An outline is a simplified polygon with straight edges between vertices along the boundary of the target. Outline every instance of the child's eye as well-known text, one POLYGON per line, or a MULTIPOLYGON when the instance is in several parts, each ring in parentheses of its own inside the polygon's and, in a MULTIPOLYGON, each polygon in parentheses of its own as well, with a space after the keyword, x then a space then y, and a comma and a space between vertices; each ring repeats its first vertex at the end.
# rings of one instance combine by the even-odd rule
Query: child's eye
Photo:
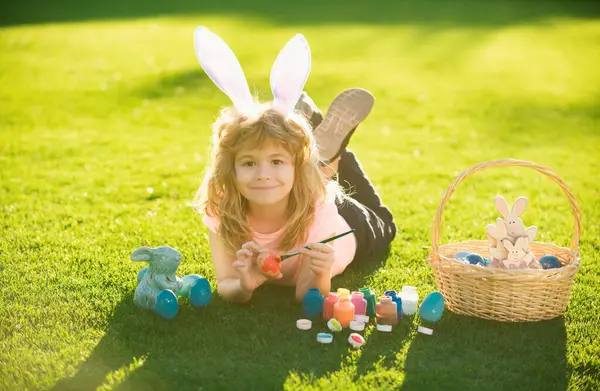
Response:
POLYGON ((255 165, 255 162, 251 161, 249 161, 242 163, 242 166, 245 166, 250 167, 255 165))
POLYGON ((279 165, 285 163, 282 160, 276 159, 271 162, 275 165, 279 165))

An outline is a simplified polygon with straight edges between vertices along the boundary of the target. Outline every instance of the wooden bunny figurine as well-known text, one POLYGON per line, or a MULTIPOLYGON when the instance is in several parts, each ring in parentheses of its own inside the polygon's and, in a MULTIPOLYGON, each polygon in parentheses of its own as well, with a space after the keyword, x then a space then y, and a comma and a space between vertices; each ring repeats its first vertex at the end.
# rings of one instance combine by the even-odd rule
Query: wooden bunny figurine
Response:
POLYGON ((503 215, 507 234, 513 244, 515 244, 517 239, 522 236, 526 236, 529 238, 529 242, 533 242, 537 232, 537 226, 531 226, 526 229, 523 222, 519 217, 524 211, 527 205, 527 198, 522 196, 517 198, 510 210, 506 201, 502 196, 497 196, 495 199, 495 205, 499 212, 503 215))
POLYGON ((491 256, 495 259, 500 261, 506 259, 508 256, 508 251, 503 244, 502 241, 508 237, 506 226, 504 219, 498 218, 496 224, 490 224, 486 227, 486 231, 488 236, 489 251, 491 256))
POLYGON ((517 253, 513 253, 514 249, 521 246, 524 253, 519 255, 523 257, 530 252, 530 244, 534 241, 537 231, 537 227, 533 226, 526 229, 524 223, 519 217, 524 211, 527 205, 527 199, 524 197, 518 197, 510 210, 506 201, 501 195, 495 198, 495 206, 505 219, 498 218, 495 225, 490 223, 486 228, 490 255, 493 257, 490 263, 490 267, 500 267, 515 268, 526 267, 535 268, 536 263, 532 263, 529 255, 526 256, 525 262, 516 259, 517 253), (528 240, 521 240, 517 246, 517 240, 524 238, 528 240), (507 247, 508 242, 511 247, 507 247))
POLYGON ((529 239, 526 235, 522 237, 519 237, 514 245, 507 239, 503 240, 503 244, 508 251, 508 255, 507 259, 503 260, 502 263, 507 269, 520 268, 529 268, 534 261, 535 263, 535 255, 530 250, 529 239))

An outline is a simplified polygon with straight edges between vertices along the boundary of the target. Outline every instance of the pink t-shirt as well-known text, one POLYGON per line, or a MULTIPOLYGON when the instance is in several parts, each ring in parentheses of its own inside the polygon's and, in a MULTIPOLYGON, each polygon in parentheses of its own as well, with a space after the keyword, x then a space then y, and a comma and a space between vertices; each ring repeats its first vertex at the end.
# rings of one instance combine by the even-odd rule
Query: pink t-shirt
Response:
MULTIPOLYGON (((333 201, 328 201, 316 207, 314 221, 308 232, 307 242, 301 243, 289 251, 300 248, 307 243, 318 242, 334 235, 350 230, 351 228, 343 217, 339 215, 336 205, 333 201)), ((333 247, 335 251, 335 260, 332 270, 332 277, 341 274, 352 261, 356 251, 356 240, 355 235, 351 234, 338 239, 333 242, 333 247)), ((283 254, 283 252, 272 250, 277 248, 283 233, 283 229, 273 233, 266 234, 255 231, 251 229, 252 240, 265 249, 272 251, 276 254, 283 254)), ((302 255, 289 258, 281 262, 281 270, 285 278, 290 278, 295 282, 302 255)), ((211 231, 217 232, 220 221, 219 217, 213 217, 204 215, 202 220, 211 231)))

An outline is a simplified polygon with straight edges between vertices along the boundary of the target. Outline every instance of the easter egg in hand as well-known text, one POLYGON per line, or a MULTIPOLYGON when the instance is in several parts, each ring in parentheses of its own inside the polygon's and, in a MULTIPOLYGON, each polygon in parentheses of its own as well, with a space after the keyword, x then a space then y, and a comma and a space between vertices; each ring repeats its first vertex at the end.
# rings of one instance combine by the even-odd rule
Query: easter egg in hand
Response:
POLYGON ((423 320, 430 322, 437 322, 441 317, 443 313, 445 307, 444 298, 440 292, 435 291, 426 296, 420 306, 419 310, 419 314, 423 320))
POLYGON ((190 287, 193 283, 202 277, 196 274, 185 275, 181 280, 182 286, 178 293, 181 296, 187 297, 189 293, 190 287))
POLYGON ((148 269, 149 268, 145 267, 139 271, 137 275, 137 280, 139 284, 143 278, 148 270, 148 269))
POLYGON ((154 310, 157 314, 163 318, 168 320, 172 319, 177 315, 178 311, 178 305, 177 296, 170 290, 162 290, 157 296, 156 302, 154 310))
POLYGON ((211 287, 209 281, 205 278, 199 278, 193 282, 189 288, 189 295, 188 297, 191 305, 195 307, 199 307, 206 306, 210 303, 212 295, 211 287))
POLYGON ((273 278, 277 277, 280 273, 280 267, 281 257, 271 253, 267 252, 261 252, 257 258, 257 263, 262 273, 269 277, 273 278))
POLYGON ((546 255, 541 258, 540 258, 539 262, 542 266, 543 269, 547 269, 560 268, 561 266, 560 262, 556 256, 550 255, 546 255))

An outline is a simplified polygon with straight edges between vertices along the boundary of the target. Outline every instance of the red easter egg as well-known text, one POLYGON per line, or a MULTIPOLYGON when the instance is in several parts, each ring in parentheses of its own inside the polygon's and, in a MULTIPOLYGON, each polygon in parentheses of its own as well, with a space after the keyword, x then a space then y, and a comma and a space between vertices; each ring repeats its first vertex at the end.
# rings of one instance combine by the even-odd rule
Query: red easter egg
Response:
POLYGON ((261 271, 265 274, 271 277, 274 277, 278 275, 280 271, 280 265, 278 260, 280 257, 273 254, 269 254, 266 258, 262 259, 261 271))

